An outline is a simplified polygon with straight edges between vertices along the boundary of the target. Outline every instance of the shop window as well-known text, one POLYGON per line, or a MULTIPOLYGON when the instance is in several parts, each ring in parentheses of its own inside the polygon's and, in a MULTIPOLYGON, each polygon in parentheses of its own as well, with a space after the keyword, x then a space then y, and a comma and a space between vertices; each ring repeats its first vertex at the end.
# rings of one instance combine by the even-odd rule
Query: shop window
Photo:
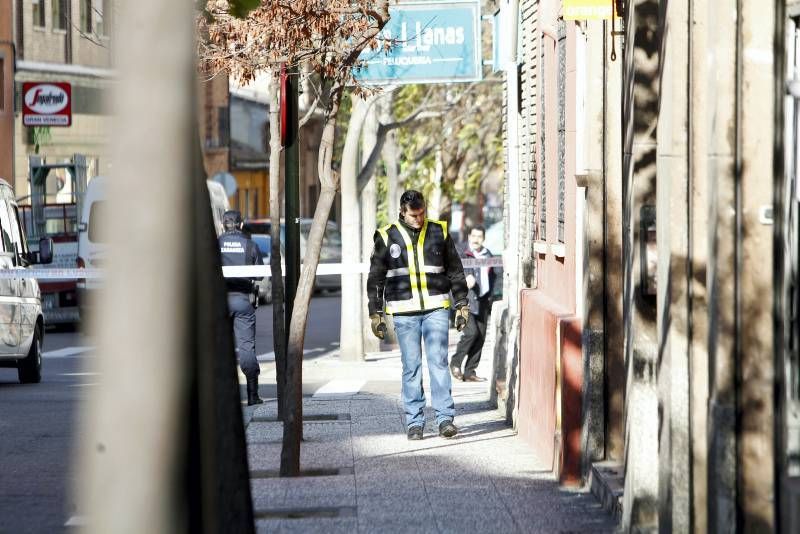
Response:
POLYGON ((45 14, 44 12, 45 8, 44 4, 45 0, 32 0, 33 25, 34 27, 43 28, 45 27, 45 14))

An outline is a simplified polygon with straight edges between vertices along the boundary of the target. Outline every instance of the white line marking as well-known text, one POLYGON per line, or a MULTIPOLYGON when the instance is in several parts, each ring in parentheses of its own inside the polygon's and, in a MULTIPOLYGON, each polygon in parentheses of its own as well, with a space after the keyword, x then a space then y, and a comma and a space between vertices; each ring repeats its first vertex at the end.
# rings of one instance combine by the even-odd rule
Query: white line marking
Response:
MULTIPOLYGON (((257 360, 260 362, 268 362, 275 361, 275 351, 270 351, 270 352, 258 355, 257 356, 257 360)), ((326 348, 318 347, 313 349, 304 349, 303 353, 305 355, 319 353, 325 351, 326 348)))
MULTIPOLYGON (((62 269, 44 268, 32 268, 30 269, 0 269, 0 280, 24 278, 29 279, 52 280, 103 279, 107 276, 104 270, 98 269, 88 269, 66 268, 62 269)), ((269 265, 252 265, 248 266, 225 266, 221 269, 225 278, 247 277, 263 278, 271 276, 271 270, 269 265)), ((344 264, 338 263, 322 263, 317 266, 316 275, 322 275, 360 273, 369 273, 369 264, 365 263, 344 264)), ((502 266, 502 258, 498 257, 492 258, 472 259, 466 258, 461 260, 464 267, 485 266, 502 266)), ((755 51, 750 55, 763 63, 764 59, 755 51)), ((460 59, 438 59, 434 61, 441 62, 460 61, 460 59)))
POLYGON ((312 398, 323 398, 327 397, 336 398, 349 396, 357 394, 366 382, 365 380, 334 379, 330 381, 317 390, 313 395, 312 398))
POLYGON ((84 527, 88 526, 88 522, 85 516, 73 516, 63 525, 66 527, 84 527))
POLYGON ((72 376, 76 377, 87 376, 97 376, 101 373, 93 372, 79 372, 77 373, 62 373, 61 376, 72 376))
POLYGON ((257 361, 262 362, 275 361, 275 353, 274 351, 270 351, 270 352, 258 355, 257 356, 257 361))
POLYGON ((51 351, 43 352, 42 356, 46 358, 58 358, 69 357, 81 354, 87 352, 92 351, 94 347, 67 347, 60 349, 51 351))
POLYGON ((69 384, 68 387, 82 387, 97 386, 100 384, 96 383, 85 383, 83 384, 69 384))

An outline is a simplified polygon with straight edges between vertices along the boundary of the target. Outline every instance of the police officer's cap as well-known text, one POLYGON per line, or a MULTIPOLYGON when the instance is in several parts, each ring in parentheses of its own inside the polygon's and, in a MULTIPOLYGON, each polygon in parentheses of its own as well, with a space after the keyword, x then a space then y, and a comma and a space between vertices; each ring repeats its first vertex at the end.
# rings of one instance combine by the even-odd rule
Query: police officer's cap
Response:
POLYGON ((227 210, 223 215, 223 224, 227 224, 236 225, 240 224, 242 221, 242 216, 239 210, 227 210))

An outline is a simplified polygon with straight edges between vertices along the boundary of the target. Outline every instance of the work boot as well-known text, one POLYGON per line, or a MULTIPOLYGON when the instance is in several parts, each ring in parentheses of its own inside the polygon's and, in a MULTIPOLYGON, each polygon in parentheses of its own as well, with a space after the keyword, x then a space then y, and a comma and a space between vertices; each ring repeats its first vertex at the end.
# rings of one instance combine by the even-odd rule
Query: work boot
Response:
POLYGON ((457 428, 452 421, 444 421, 439 424, 439 434, 440 436, 448 439, 454 437, 458 432, 457 428))
POLYGON ((258 390, 258 378, 257 377, 253 378, 247 378, 247 405, 250 406, 263 403, 263 400, 259 397, 258 390))
POLYGON ((407 436, 408 440, 423 440, 423 428, 420 426, 411 426, 407 432, 407 436))

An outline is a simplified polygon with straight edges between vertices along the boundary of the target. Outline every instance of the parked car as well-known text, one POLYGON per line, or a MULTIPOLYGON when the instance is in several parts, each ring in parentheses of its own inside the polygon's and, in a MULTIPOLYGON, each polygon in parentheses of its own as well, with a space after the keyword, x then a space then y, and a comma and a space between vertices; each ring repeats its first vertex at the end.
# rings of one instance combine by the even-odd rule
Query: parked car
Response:
POLYGON ((18 277, 0 279, 0 363, 0 367, 17 369, 19 381, 23 383, 37 383, 41 381, 42 351, 44 332, 44 317, 42 309, 41 292, 36 279, 25 277, 26 268, 35 263, 47 264, 52 262, 53 242, 51 238, 45 237, 40 239, 38 252, 32 252, 28 249, 27 240, 20 219, 18 206, 14 198, 13 190, 5 180, 0 179, 0 270, 15 273, 18 277))
MULTIPOLYGON (((338 227, 334 222, 328 221, 325 229, 319 263, 341 263, 341 238, 338 227)), ((315 291, 337 291, 341 289, 341 274, 330 274, 328 275, 318 275, 315 280, 315 291)), ((271 231, 271 221, 267 219, 249 219, 244 222, 243 231, 251 235, 264 235, 269 236, 271 231)), ((301 261, 305 254, 307 239, 311 229, 312 219, 308 218, 300 218, 300 251, 301 261)), ((285 223, 281 220, 281 252, 285 255, 285 223)), ((265 256, 265 262, 269 263, 268 252, 265 256)))

